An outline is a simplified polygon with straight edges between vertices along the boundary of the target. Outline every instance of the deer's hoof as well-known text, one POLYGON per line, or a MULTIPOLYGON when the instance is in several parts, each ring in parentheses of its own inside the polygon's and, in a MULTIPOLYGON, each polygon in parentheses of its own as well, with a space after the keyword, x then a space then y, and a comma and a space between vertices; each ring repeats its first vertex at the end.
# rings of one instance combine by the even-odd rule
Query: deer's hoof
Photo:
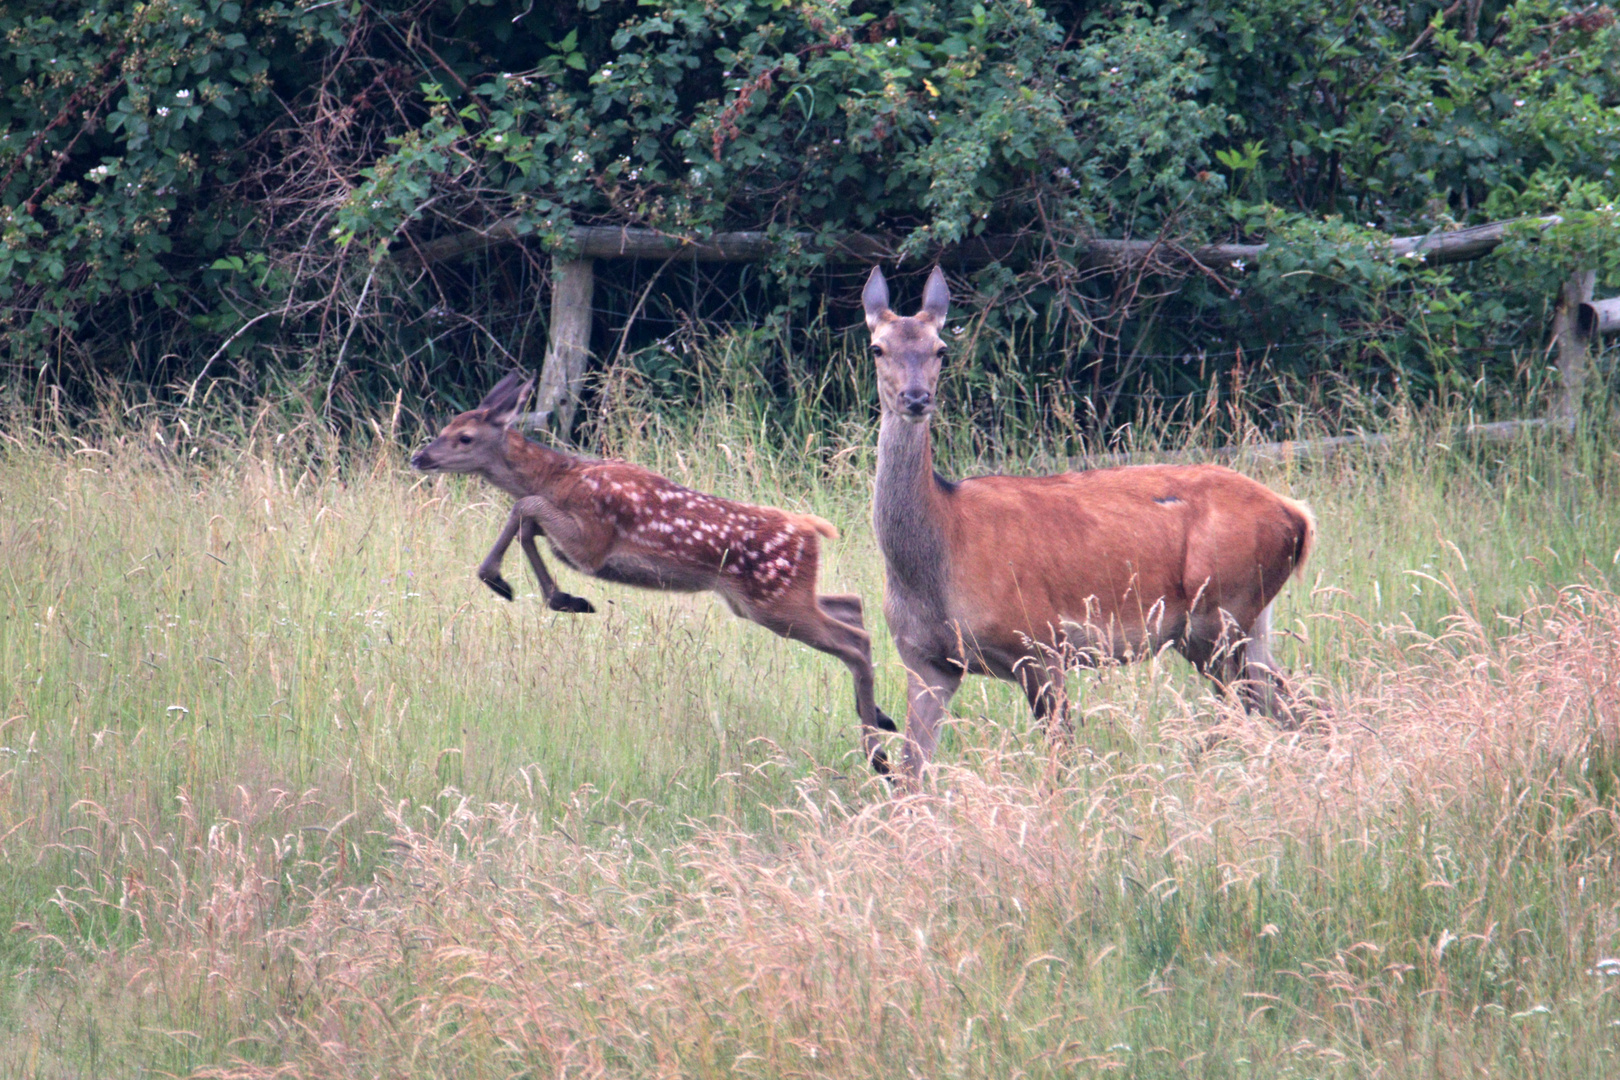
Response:
POLYGON ((892 771, 888 761, 886 750, 879 748, 873 751, 869 760, 874 772, 879 776, 892 780, 892 771))
POLYGON ((498 574, 491 577, 480 577, 481 581, 500 597, 508 601, 514 601, 514 592, 511 586, 498 574))
POLYGON ((596 612, 595 607, 586 599, 558 591, 549 599, 548 605, 552 610, 565 613, 587 614, 596 612))
POLYGON ((894 720, 890 717, 879 707, 875 712, 874 726, 879 729, 889 732, 898 732, 898 728, 894 720))

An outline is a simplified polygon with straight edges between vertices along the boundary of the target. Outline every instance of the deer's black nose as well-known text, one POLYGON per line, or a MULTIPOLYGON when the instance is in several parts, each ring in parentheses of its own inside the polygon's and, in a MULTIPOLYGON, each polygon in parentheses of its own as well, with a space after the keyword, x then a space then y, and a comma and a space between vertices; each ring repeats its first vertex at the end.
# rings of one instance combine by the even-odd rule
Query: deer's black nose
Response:
POLYGON ((418 470, 425 470, 432 467, 432 462, 426 449, 417 452, 411 459, 411 465, 418 470))
POLYGON ((904 391, 901 395, 901 404, 908 414, 915 416, 922 416, 931 406, 932 395, 929 391, 913 389, 904 391))

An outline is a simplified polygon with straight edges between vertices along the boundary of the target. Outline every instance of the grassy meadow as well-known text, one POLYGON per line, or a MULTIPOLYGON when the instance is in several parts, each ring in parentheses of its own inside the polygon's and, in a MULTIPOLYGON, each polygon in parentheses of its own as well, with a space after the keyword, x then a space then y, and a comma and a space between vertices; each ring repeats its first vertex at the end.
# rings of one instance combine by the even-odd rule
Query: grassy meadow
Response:
MULTIPOLYGON (((598 605, 591 617, 549 613, 515 549, 507 566, 520 597, 504 604, 472 576, 506 514, 502 496, 474 481, 414 476, 385 414, 370 438, 337 446, 268 412, 224 424, 199 415, 76 431, 12 422, 0 459, 0 927, 0 1075, 21 1077, 996 1076, 1411 1077, 1620 1075, 1620 560, 1620 460, 1604 439, 1536 437, 1507 447, 1453 444, 1441 419, 1407 418, 1398 448, 1311 464, 1247 460, 1244 469, 1316 508, 1318 555, 1277 604, 1278 655, 1333 711, 1317 731, 1284 733, 1217 698, 1174 656, 1071 680, 1083 727, 1051 746, 1011 686, 968 679, 926 791, 894 799, 860 761, 848 675, 837 662, 732 617, 715 598, 640 593, 557 571, 561 585, 598 605)), ((867 521, 875 431, 861 424, 783 449, 743 415, 717 405, 677 422, 648 417, 609 430, 607 447, 699 489, 824 515, 844 534, 824 547, 823 588, 866 596, 884 707, 901 711, 903 676, 881 621, 881 562, 867 521)), ((1038 439, 984 459, 944 432, 957 470, 1056 468, 1038 439)))

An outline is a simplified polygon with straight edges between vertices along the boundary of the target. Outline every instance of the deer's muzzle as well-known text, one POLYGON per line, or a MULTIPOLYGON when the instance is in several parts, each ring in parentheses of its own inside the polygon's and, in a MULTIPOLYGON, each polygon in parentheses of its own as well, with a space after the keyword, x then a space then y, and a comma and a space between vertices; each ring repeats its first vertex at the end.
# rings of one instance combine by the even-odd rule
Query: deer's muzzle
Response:
POLYGON ((920 419, 926 417, 932 408, 932 395, 930 391, 919 389, 908 389, 901 394, 901 406, 908 419, 920 419))

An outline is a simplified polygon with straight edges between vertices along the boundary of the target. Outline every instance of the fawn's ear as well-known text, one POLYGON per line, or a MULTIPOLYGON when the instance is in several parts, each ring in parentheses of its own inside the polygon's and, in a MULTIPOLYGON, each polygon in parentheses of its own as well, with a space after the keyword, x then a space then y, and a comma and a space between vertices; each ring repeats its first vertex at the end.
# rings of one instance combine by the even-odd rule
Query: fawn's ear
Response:
POLYGON ((875 265, 862 292, 862 298, 868 330, 874 329, 885 315, 889 313, 889 291, 880 267, 875 265))
POLYGON ((514 418, 533 389, 534 379, 524 379, 522 372, 512 372, 502 379, 479 404, 478 409, 485 412, 487 422, 499 426, 505 426, 514 418))
POLYGON ((925 286, 922 309, 919 314, 931 320, 936 328, 944 325, 949 305, 949 292, 945 277, 940 267, 936 265, 929 277, 925 286))

